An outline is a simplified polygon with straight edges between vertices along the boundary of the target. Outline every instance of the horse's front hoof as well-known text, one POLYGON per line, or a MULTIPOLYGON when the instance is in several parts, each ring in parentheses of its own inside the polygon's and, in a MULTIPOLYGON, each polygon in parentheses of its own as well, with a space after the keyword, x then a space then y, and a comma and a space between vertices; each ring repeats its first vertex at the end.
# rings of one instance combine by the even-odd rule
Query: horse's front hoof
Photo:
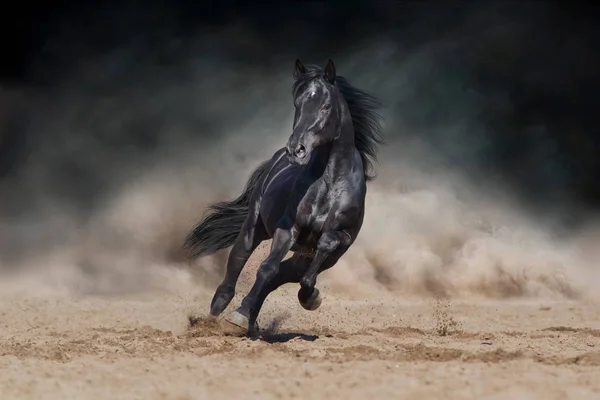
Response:
POLYGON ((322 302, 322 298, 318 289, 314 287, 312 295, 304 302, 300 301, 299 301, 302 307, 307 310, 312 311, 313 311, 319 308, 322 302))
POLYGON ((223 318, 220 322, 220 327, 223 333, 230 336, 244 336, 248 334, 249 328, 249 319, 237 311, 232 311, 227 317, 223 318))

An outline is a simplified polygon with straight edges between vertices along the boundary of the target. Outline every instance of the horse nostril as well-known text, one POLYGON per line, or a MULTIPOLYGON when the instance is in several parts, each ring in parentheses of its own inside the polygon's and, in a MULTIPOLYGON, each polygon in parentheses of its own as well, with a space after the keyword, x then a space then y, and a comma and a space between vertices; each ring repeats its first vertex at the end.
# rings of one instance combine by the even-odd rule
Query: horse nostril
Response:
POLYGON ((295 152, 296 157, 300 158, 301 159, 302 157, 303 159, 306 154, 306 149, 304 145, 300 144, 297 148, 295 152))

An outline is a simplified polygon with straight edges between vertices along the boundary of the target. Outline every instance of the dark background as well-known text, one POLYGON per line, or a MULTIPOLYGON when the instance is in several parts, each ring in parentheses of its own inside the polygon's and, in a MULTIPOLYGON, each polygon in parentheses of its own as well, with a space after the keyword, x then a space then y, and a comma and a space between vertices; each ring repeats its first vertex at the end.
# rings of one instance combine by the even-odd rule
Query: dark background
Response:
MULTIPOLYGON (((55 93, 80 69, 80 62, 125 47, 122 57, 135 60, 135 65, 153 64, 154 68, 175 66, 205 38, 199 58, 217 56, 226 65, 249 65, 266 71, 290 69, 296 56, 314 62, 354 51, 362 43, 385 40, 398 46, 391 58, 400 65, 408 52, 443 39, 445 46, 436 53, 437 68, 458 71, 467 78, 464 89, 478 93, 481 105, 476 119, 485 126, 490 140, 466 161, 442 146, 439 151, 452 163, 464 166, 465 173, 499 175, 534 210, 550 210, 559 203, 567 224, 577 224, 600 206, 600 185, 599 130, 596 124, 600 40, 597 9, 578 3, 545 2, 338 1, 325 2, 171 1, 126 1, 21 3, 15 8, 2 7, 2 55, 0 84, 10 95, 0 105, 0 198, 5 216, 23 212, 25 204, 34 208, 33 199, 23 200, 31 190, 19 184, 20 171, 55 146, 66 146, 65 138, 54 131, 31 128, 45 102, 26 100, 28 93, 55 93), (233 26, 252 35, 232 40, 230 36, 219 39, 222 31, 233 26), (54 134, 61 136, 62 143, 51 142, 54 134), (502 105, 494 100, 502 94, 502 105)), ((46 165, 62 182, 52 187, 53 195, 85 211, 110 186, 116 175, 102 170, 86 168, 82 160, 72 156, 46 165)), ((111 134, 95 134, 95 145, 119 162, 126 157, 122 150, 136 148, 138 156, 160 147, 160 132, 153 130, 163 116, 146 114, 127 128, 111 134)), ((414 100, 397 103, 394 110, 411 129, 390 133, 395 140, 415 132, 440 131, 430 128, 452 122, 452 114, 444 104, 436 102, 436 94, 426 85, 414 92, 414 100)), ((107 75, 105 86, 89 88, 88 96, 104 95, 134 75, 134 70, 125 68, 107 75)), ((431 133, 430 141, 436 146, 438 133, 431 133)), ((210 117, 197 123, 211 125, 210 117)), ((370 60, 363 60, 366 69, 370 60)))

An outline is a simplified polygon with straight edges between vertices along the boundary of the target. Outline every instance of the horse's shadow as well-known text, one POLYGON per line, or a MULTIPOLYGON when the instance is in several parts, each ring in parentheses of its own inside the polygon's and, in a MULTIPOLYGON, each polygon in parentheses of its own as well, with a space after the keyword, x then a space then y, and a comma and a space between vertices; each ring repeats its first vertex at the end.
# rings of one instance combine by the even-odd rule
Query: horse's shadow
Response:
POLYGON ((308 342, 312 342, 318 339, 320 337, 317 335, 311 335, 300 333, 293 332, 285 333, 266 332, 262 332, 259 334, 252 337, 251 336, 251 340, 256 340, 264 342, 271 344, 282 343, 286 343, 292 340, 297 339, 308 342))

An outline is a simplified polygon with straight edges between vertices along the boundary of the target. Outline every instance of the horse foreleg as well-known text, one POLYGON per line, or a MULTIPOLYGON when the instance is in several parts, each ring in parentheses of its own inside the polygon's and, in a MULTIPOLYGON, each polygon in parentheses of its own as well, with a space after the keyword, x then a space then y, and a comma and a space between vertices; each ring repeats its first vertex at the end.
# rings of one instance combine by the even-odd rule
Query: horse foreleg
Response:
POLYGON ((242 335, 247 334, 249 329, 254 326, 255 320, 263 300, 261 301, 262 294, 272 288, 272 283, 278 275, 282 261, 285 256, 291 248, 294 240, 291 229, 284 229, 278 228, 274 235, 269 256, 262 262, 257 272, 255 281, 250 291, 243 299, 240 307, 227 316, 221 323, 224 330, 229 333, 233 333, 242 335))
POLYGON ((249 327, 257 329, 256 321, 266 299, 269 295, 283 285, 290 283, 298 283, 310 265, 311 258, 294 254, 291 258, 286 260, 281 263, 277 275, 263 289, 256 297, 253 311, 249 317, 249 327))
POLYGON ((298 293, 298 299, 303 308, 312 311, 317 309, 321 304, 321 298, 319 290, 315 287, 317 277, 319 273, 333 267, 350 246, 350 236, 344 232, 338 231, 328 231, 323 234, 319 240, 316 253, 310 265, 300 281, 301 288, 298 293))
MULTIPOLYGON (((251 209, 231 250, 228 258, 225 277, 215 292, 211 303, 210 314, 214 319, 221 314, 227 307, 235 295, 235 288, 239 277, 243 268, 251 255, 261 242, 268 238, 266 231, 258 213, 251 209)), ((254 207, 260 207, 257 203, 254 207)))

